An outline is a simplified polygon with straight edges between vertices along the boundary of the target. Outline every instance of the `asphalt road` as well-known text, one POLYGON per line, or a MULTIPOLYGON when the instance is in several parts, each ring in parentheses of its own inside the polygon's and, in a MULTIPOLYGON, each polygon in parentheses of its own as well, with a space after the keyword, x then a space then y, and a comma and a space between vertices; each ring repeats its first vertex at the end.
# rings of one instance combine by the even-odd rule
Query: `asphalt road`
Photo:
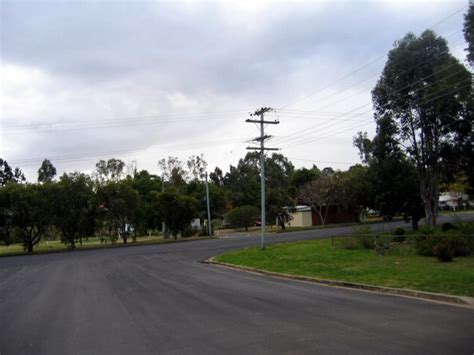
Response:
MULTIPOLYGON (((233 237, 225 239, 42 255, 0 258, 0 355, 33 354, 304 354, 474 354, 474 310, 418 300, 265 277, 200 263, 202 259, 233 249, 260 243, 257 237, 233 237)), ((275 235, 268 238, 269 243, 298 239, 318 238, 332 234, 349 232, 350 228, 335 229, 275 235)))

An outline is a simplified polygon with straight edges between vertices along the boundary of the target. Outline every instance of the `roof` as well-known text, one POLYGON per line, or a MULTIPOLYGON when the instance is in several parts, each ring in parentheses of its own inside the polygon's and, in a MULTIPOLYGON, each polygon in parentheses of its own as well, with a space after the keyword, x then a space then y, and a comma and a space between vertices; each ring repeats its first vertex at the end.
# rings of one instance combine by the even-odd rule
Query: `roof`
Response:
POLYGON ((288 210, 296 212, 309 212, 311 211, 311 207, 310 206, 302 205, 296 205, 298 206, 290 207, 284 207, 285 210, 288 210))

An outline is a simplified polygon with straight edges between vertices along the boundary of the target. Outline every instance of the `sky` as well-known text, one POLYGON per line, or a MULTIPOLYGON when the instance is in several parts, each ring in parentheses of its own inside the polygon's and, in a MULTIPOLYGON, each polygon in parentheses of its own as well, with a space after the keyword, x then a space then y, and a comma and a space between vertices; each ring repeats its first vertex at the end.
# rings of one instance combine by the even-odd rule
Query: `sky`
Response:
POLYGON ((160 173, 157 161, 173 155, 184 161, 191 155, 203 155, 211 172, 217 165, 225 172, 247 153, 248 141, 260 135, 257 125, 245 122, 250 113, 262 107, 270 107, 275 110, 266 114, 266 119, 279 121, 279 125, 267 125, 265 133, 273 136, 265 145, 277 148, 298 167, 327 166, 343 170, 360 161, 351 139, 360 131, 375 132, 370 94, 383 68, 388 50, 409 31, 418 34, 429 28, 446 38, 453 54, 465 64, 463 14, 467 11, 468 1, 240 1, 201 2, 197 1, 150 2, 146 1, 0 1, 0 157, 21 168, 29 181, 35 181, 42 159, 49 158, 60 174, 75 171, 92 172, 99 159, 119 158, 128 164, 155 174, 160 173))

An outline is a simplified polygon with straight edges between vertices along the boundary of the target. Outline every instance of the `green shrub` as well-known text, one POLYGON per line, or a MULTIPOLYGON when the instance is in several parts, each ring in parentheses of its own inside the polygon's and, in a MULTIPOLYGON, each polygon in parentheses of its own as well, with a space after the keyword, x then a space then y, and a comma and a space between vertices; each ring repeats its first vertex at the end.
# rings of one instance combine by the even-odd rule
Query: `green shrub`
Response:
POLYGON ((393 234, 397 236, 401 236, 405 235, 405 229, 402 227, 398 227, 394 229, 393 234))
POLYGON ((474 252, 474 223, 470 222, 472 223, 461 223, 457 225, 456 234, 457 234, 463 237, 466 241, 472 253, 473 250, 474 252))
POLYGON ((423 235, 419 236, 415 239, 415 247, 417 254, 424 256, 433 256, 433 248, 440 240, 441 239, 437 236, 429 235, 431 236, 429 236, 423 235))
POLYGON ((437 229, 434 227, 429 225, 425 225, 421 227, 420 226, 419 231, 420 233, 426 236, 431 236, 437 233, 437 229))
POLYGON ((471 250, 465 238, 460 236, 454 235, 452 235, 447 239, 453 251, 454 256, 469 256, 471 252, 471 250))
POLYGON ((372 234, 371 227, 368 225, 360 225, 362 226, 353 227, 352 231, 357 237, 362 248, 367 249, 374 249, 374 242, 372 234))
MULTIPOLYGON (((433 249, 436 245, 446 243, 449 245, 450 252, 452 252, 453 256, 466 256, 470 255, 472 249, 470 248, 468 243, 466 239, 462 237, 457 235, 441 236, 432 235, 430 236, 420 236, 416 238, 415 244, 415 248, 418 254, 424 256, 431 256, 435 255, 433 249)), ((440 251, 443 247, 439 247, 440 251)))
POLYGON ((402 227, 398 227, 394 229, 393 234, 397 237, 395 237, 391 240, 394 242, 402 242, 406 240, 405 233, 405 229, 402 227))
POLYGON ((440 261, 444 262, 448 262, 453 260, 454 252, 451 245, 450 241, 446 239, 442 239, 433 246, 433 250, 432 251, 434 256, 436 256, 440 261))
POLYGON ((467 223, 462 223, 458 224, 456 232, 464 236, 474 236, 474 223, 470 222, 465 222, 467 223))
POLYGON ((186 238, 191 237, 195 235, 200 231, 194 228, 190 225, 182 229, 180 232, 182 238, 186 238))
POLYGON ((441 230, 444 232, 450 231, 451 230, 455 230, 456 228, 456 226, 449 222, 446 222, 442 224, 441 230))

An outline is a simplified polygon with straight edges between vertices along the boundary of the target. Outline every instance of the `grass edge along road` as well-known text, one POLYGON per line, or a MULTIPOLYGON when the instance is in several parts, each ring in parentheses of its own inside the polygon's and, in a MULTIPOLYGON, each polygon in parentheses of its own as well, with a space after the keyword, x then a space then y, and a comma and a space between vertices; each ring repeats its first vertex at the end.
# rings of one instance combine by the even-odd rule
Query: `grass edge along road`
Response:
POLYGON ((154 236, 150 237, 138 237, 136 242, 131 241, 125 244, 120 240, 114 243, 107 242, 102 244, 97 237, 92 237, 88 240, 84 240, 82 244, 76 244, 76 248, 73 249, 67 246, 58 240, 50 241, 41 241, 35 248, 33 253, 27 253, 24 251, 21 243, 12 244, 8 246, 0 245, 0 257, 16 256, 35 255, 51 253, 75 251, 101 249, 105 249, 121 247, 130 247, 142 245, 149 245, 181 242, 210 239, 206 236, 202 237, 195 236, 186 238, 181 238, 176 239, 172 238, 166 240, 159 236, 154 236))
POLYGON ((364 249, 351 250, 333 247, 330 239, 301 241, 268 245, 264 251, 259 248, 247 248, 217 256, 213 260, 225 263, 292 275, 303 276, 397 288, 403 288, 429 292, 474 297, 474 256, 455 258, 454 262, 446 263, 439 262, 436 258, 420 256, 407 251, 405 247, 395 248, 387 252, 384 256, 380 256, 372 250, 364 249))

